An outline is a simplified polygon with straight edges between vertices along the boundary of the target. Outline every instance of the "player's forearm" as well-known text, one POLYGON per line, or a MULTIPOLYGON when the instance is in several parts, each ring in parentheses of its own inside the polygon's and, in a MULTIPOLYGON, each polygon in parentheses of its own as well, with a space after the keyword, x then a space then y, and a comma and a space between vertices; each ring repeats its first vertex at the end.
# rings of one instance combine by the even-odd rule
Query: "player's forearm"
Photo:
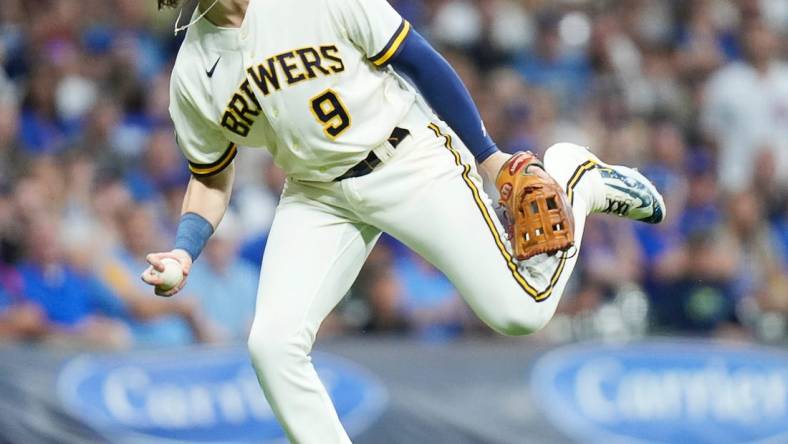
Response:
POLYGON ((234 165, 232 163, 219 174, 207 177, 199 177, 193 176, 188 185, 183 204, 182 210, 182 214, 195 213, 201 216, 211 223, 214 228, 218 226, 226 211, 230 199, 234 177, 234 165))
POLYGON ((175 248, 186 251, 193 260, 197 258, 223 217, 229 203, 234 177, 234 167, 232 164, 218 174, 208 177, 199 177, 193 176, 189 183, 184 200, 181 219, 176 236, 175 248))
POLYGON ((395 69, 405 74, 413 81, 432 108, 457 134, 473 154, 478 162, 482 162, 499 150, 484 128, 479 112, 464 84, 449 63, 439 54, 415 31, 411 31, 398 54, 393 57, 391 62, 395 69))
POLYGON ((500 151, 496 151, 482 162, 480 163, 479 167, 485 178, 494 183, 503 165, 512 155, 507 154, 500 151))

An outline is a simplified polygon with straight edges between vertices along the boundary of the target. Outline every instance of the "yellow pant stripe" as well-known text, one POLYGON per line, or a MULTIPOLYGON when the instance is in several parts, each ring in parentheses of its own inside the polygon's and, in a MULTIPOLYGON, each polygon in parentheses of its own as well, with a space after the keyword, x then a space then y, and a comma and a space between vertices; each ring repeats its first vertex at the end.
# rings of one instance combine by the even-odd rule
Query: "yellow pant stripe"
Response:
MULTIPOLYGON (((596 166, 595 162, 589 160, 580 165, 576 171, 574 172, 567 185, 566 191, 570 205, 573 203, 574 193, 574 188, 576 185, 586 172, 591 170, 596 166)), ((556 284, 563 270, 568 257, 565 254, 561 259, 557 268, 550 280, 550 284, 546 290, 542 292, 547 294, 540 299, 543 300, 550 296, 553 288, 556 284)))
MULTIPOLYGON (((444 145, 452 154, 457 165, 463 168, 462 178, 471 191, 475 202, 483 217, 495 241, 496 245, 506 262, 514 278, 525 292, 538 302, 548 299, 564 268, 568 258, 565 254, 559 262, 558 266, 552 276, 546 289, 540 292, 533 287, 519 271, 518 266, 507 249, 499 233, 475 183, 469 177, 471 166, 463 162, 460 154, 452 145, 452 138, 450 134, 444 134, 437 125, 431 123, 429 127, 438 138, 443 137, 445 141, 444 145)), ((567 194, 570 203, 573 202, 574 188, 585 173, 595 167, 595 162, 587 161, 579 166, 570 179, 567 185, 567 194)))

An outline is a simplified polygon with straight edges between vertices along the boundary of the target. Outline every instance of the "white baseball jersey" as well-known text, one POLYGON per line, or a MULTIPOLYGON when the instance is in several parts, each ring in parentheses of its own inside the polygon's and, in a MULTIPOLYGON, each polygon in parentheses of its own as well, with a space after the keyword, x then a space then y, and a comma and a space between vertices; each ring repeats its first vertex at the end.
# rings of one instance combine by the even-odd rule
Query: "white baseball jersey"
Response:
POLYGON ((213 175, 231 163, 239 146, 267 149, 291 178, 308 181, 331 181, 365 158, 369 151, 383 143, 413 104, 416 93, 386 65, 401 46, 411 27, 385 0, 251 0, 241 28, 220 28, 203 19, 189 29, 178 55, 172 75, 170 112, 175 125, 179 145, 195 175, 213 175))

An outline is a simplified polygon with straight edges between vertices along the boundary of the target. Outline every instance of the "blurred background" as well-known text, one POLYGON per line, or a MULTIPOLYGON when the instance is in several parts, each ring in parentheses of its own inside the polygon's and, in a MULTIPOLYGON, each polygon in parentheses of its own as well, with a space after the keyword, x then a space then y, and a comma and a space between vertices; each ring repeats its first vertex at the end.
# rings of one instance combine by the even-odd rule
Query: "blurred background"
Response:
MULTIPOLYGON (((404 363, 444 356, 431 370, 456 372, 458 385, 472 373, 484 382, 500 358, 525 385, 530 360, 562 344, 588 339, 637 341, 650 336, 701 337, 770 344, 776 354, 788 337, 788 7, 786 0, 392 0, 393 5, 450 60, 468 86, 494 139, 506 152, 528 149, 538 153, 559 140, 586 145, 607 162, 636 166, 653 180, 666 197, 669 219, 657 227, 604 217, 589 218, 580 259, 557 314, 545 330, 531 338, 513 340, 496 336, 476 319, 444 276, 391 238, 382 238, 349 294, 322 327, 320 345, 373 369, 385 386, 410 370, 404 363)), ((54 380, 60 364, 72 355, 96 350, 116 356, 171 347, 173 357, 195 343, 222 348, 244 343, 253 313, 258 269, 284 176, 263 152, 242 149, 236 162, 238 176, 230 212, 193 270, 183 294, 170 300, 156 298, 139 279, 146 253, 170 249, 189 172, 176 146, 168 113, 169 74, 182 37, 172 38, 176 11, 157 12, 154 0, 0 0, 0 340, 16 375, 35 366, 54 380)), ((0 442, 44 442, 53 435, 76 443, 97 438, 58 417, 24 429, 25 435, 3 434, 13 426, 0 423, 0 442)), ((504 434, 498 441, 476 429, 476 438, 458 438, 469 422, 444 426, 448 438, 429 442, 562 442, 567 438, 539 420, 541 412, 521 420, 540 432, 526 441, 504 434)), ((360 442, 421 442, 417 435, 399 440, 379 420, 360 442)))

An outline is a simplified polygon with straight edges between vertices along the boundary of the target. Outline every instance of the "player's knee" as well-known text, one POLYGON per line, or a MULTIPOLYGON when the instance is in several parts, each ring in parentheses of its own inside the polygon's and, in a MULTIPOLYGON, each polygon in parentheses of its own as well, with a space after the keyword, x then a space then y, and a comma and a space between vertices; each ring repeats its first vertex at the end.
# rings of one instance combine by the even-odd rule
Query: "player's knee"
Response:
POLYGON ((516 320, 497 327, 498 332, 506 336, 526 336, 534 333, 542 327, 528 322, 524 322, 516 320))
POLYGON ((500 320, 494 328, 500 333, 507 336, 524 336, 532 334, 542 329, 548 322, 550 318, 543 310, 534 310, 526 313, 514 314, 505 318, 500 320))
POLYGON ((545 152, 544 157, 544 165, 548 170, 552 169, 548 166, 558 162, 565 161, 567 153, 572 151, 585 150, 582 146, 567 142, 560 142, 550 146, 545 152))
POLYGON ((253 365, 259 369, 264 368, 269 369, 276 366, 285 366, 295 358, 302 354, 301 349, 292 339, 292 337, 262 326, 255 323, 251 329, 247 344, 253 365))
POLYGON ((271 356, 279 352, 277 350, 280 346, 277 342, 277 340, 269 335, 261 328, 253 326, 247 341, 247 346, 254 366, 258 368, 262 367, 267 363, 275 360, 275 356, 271 356))

